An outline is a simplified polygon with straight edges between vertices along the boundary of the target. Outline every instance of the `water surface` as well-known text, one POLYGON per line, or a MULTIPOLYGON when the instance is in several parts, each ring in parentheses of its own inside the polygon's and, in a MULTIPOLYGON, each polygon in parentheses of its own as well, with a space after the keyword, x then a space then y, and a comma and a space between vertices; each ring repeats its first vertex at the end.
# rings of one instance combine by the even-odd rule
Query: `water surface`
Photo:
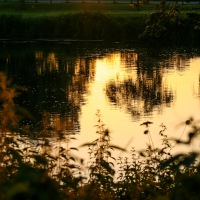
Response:
MULTIPOLYGON (((53 125, 60 124, 64 134, 68 134, 75 135, 78 140, 73 142, 73 146, 77 147, 81 144, 92 141, 97 137, 95 124, 97 124, 96 112, 100 110, 101 118, 105 125, 111 132, 112 143, 121 147, 125 147, 129 150, 133 147, 139 150, 145 148, 149 143, 149 139, 144 133, 145 127, 140 125, 146 121, 154 122, 149 127, 153 142, 155 147, 161 146, 161 142, 159 133, 161 123, 167 127, 166 134, 171 137, 186 139, 188 129, 185 130, 184 122, 191 117, 195 119, 199 119, 199 107, 200 103, 199 98, 200 92, 199 88, 200 72, 200 49, 193 47, 162 47, 120 44, 85 43, 45 42, 2 42, 0 52, 0 69, 6 72, 15 85, 25 86, 28 89, 18 98, 17 103, 27 108, 37 119, 43 111, 50 112, 53 125)), ((84 157, 88 149, 81 149, 78 154, 84 157)), ((194 151, 200 144, 195 144, 191 147, 194 151)), ((28 119, 23 123, 30 123, 28 119)))

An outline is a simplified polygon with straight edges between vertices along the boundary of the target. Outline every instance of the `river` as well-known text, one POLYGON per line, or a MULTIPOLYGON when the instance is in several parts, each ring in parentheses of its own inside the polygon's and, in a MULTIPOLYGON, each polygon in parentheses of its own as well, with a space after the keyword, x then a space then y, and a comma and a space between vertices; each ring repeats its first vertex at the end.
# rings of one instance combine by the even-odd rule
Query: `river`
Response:
MULTIPOLYGON (((137 150, 145 149, 150 143, 149 138, 144 132, 147 127, 140 125, 148 120, 153 123, 148 127, 151 135, 154 147, 160 147, 162 138, 158 135, 162 124, 167 127, 165 132, 169 138, 173 138, 186 140, 189 127, 185 127, 185 121, 192 118, 199 121, 200 91, 200 49, 193 46, 168 46, 129 44, 93 42, 58 41, 54 41, 1 41, 0 46, 0 69, 7 73, 8 77, 12 79, 13 85, 22 86, 28 89, 18 98, 17 103, 29 110, 35 118, 39 118, 40 114, 45 111, 50 113, 53 127, 59 124, 62 128, 63 134, 75 136, 77 140, 73 141, 71 145, 79 149, 78 156, 83 158, 87 157, 87 148, 80 148, 80 145, 95 140, 98 136, 96 132, 97 117, 95 116, 98 110, 101 114, 101 119, 105 125, 110 131, 112 144, 125 148, 130 151, 133 146, 137 150)), ((181 146, 174 144, 177 148, 172 148, 174 152, 186 150, 181 146)), ((195 151, 200 147, 197 141, 190 148, 195 151)), ((25 119, 22 123, 31 123, 29 119, 25 119)), ((122 155, 122 152, 116 152, 116 155, 122 155)), ((65 145, 64 140, 62 145, 65 145)))

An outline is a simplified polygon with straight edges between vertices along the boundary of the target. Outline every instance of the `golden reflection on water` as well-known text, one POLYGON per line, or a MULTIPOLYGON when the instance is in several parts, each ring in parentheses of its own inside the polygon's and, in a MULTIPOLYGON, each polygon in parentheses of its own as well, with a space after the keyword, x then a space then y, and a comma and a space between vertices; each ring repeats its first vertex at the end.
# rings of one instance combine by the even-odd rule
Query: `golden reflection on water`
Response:
MULTIPOLYGON (((153 122, 150 128, 155 147, 159 147, 161 143, 161 139, 158 134, 161 129, 160 125, 163 124, 167 126, 166 134, 170 137, 179 138, 184 129, 184 124, 180 124, 185 121, 191 116, 199 120, 199 94, 200 58, 190 59, 176 55, 171 57, 168 62, 169 67, 164 66, 162 62, 158 68, 150 70, 142 69, 145 65, 141 67, 139 61, 142 58, 136 52, 120 53, 107 54, 105 57, 87 60, 81 58, 76 60, 74 72, 71 85, 67 86, 68 95, 68 99, 77 106, 81 103, 82 95, 76 88, 82 88, 81 91, 87 91, 84 95, 85 102, 81 108, 80 117, 76 116, 78 118, 71 120, 66 116, 65 123, 59 114, 52 115, 54 123, 62 123, 66 130, 74 129, 74 121, 80 120, 80 132, 77 136, 77 141, 73 144, 77 146, 89 142, 91 142, 97 138, 96 127, 97 122, 95 116, 98 109, 102 115, 102 120, 111 132, 112 143, 121 147, 125 147, 129 150, 134 147, 138 150, 146 148, 149 143, 147 135, 143 134, 145 128, 139 125, 148 120, 153 122), (152 97, 161 101, 160 103, 153 105, 153 101, 152 97), (85 76, 88 64, 89 68, 89 75, 87 81, 85 76), (131 88, 134 88, 135 93, 129 93, 131 88), (146 96, 150 98, 145 101, 146 96), (151 95, 152 89, 154 91, 151 95)), ((44 62, 42 52, 36 52, 36 56, 38 71, 38 76, 46 70, 51 72, 59 70, 58 61, 54 53, 49 54, 44 62)), ((81 158, 87 155, 87 149, 82 149, 79 153, 81 158)), ((69 61, 66 61, 66 74, 69 70, 69 61)), ((187 129, 182 138, 187 138, 187 129)), ((198 144, 195 144, 191 149, 198 148, 198 144)), ((147 67, 156 67, 151 65, 147 67)), ((182 151, 183 147, 178 149, 182 151)))
MULTIPOLYGON (((112 143, 113 143, 121 147, 127 147, 129 151, 131 147, 135 147, 137 150, 146 148, 148 144, 148 140, 147 136, 143 134, 145 128, 139 125, 148 120, 154 122, 150 129, 152 135, 155 147, 158 147, 162 144, 158 133, 161 129, 160 125, 163 124, 167 126, 167 130, 166 132, 169 138, 179 138, 184 130, 184 122, 192 116, 195 119, 199 119, 199 104, 200 102, 198 97, 199 93, 200 58, 192 59, 187 61, 181 61, 179 57, 176 62, 178 62, 178 67, 188 64, 191 66, 183 70, 161 69, 162 77, 162 86, 161 91, 163 91, 167 88, 174 93, 174 98, 172 104, 160 105, 162 108, 160 113, 156 108, 148 115, 144 115, 137 119, 133 119, 123 108, 118 108, 111 104, 105 94, 106 84, 110 81, 114 80, 119 82, 131 77, 131 79, 137 82, 138 75, 134 64, 138 62, 133 62, 132 68, 124 68, 124 62, 120 54, 119 53, 113 54, 105 58, 97 59, 96 62, 96 71, 95 80, 89 84, 90 95, 88 96, 86 105, 82 107, 81 126, 80 134, 78 137, 79 142, 83 143, 92 141, 98 136, 95 134, 96 128, 90 125, 96 125, 95 116, 96 110, 99 109, 102 114, 102 119, 105 124, 111 131, 112 143)), ((143 108, 144 104, 143 100, 137 100, 138 102, 137 106, 141 106, 141 110, 143 108)), ((186 139, 188 129, 187 128, 181 139, 186 139)), ((184 151, 183 147, 173 149, 173 151, 184 151)), ((197 143, 196 146, 190 147, 193 149, 198 147, 197 143)))
MULTIPOLYGON (((30 56, 23 49, 22 60, 18 61, 19 56, 15 57, 11 53, 6 57, 5 61, 6 66, 12 66, 6 71, 14 73, 16 71, 21 81, 24 77, 24 82, 28 81, 29 77, 36 74, 36 78, 30 77, 31 82, 37 81, 33 85, 36 92, 32 96, 37 104, 36 109, 42 109, 44 105, 51 114, 51 125, 59 132, 70 134, 74 134, 77 139, 70 144, 73 147, 78 147, 82 144, 91 142, 97 138, 96 130, 97 118, 94 116, 99 109, 102 115, 102 120, 107 128, 111 131, 111 143, 126 148, 129 150, 134 147, 138 150, 146 148, 149 143, 148 137, 143 133, 145 129, 141 124, 146 121, 152 121, 153 123, 150 127, 150 131, 155 147, 161 146, 161 140, 159 136, 160 126, 163 123, 167 128, 166 133, 169 138, 179 138, 183 133, 182 140, 186 139, 189 128, 185 128, 184 122, 192 116, 195 119, 200 119, 199 113, 200 99, 200 57, 193 57, 188 53, 184 53, 167 52, 166 54, 158 51, 158 55, 152 55, 141 50, 119 50, 122 52, 101 54, 91 55, 70 55, 61 51, 54 53, 51 49, 47 51, 40 50, 30 56), (20 66, 14 68, 15 63, 20 63, 20 66), (22 63, 27 60, 31 62, 27 64, 22 63), (42 101, 41 107, 39 106, 40 100, 42 101), (26 66, 26 68, 21 68, 21 66, 26 66)), ((79 152, 76 154, 83 158, 88 157, 87 148, 78 148, 79 152)), ((199 149, 199 141, 197 141, 191 147, 192 150, 199 149)), ((185 151, 184 146, 176 147, 172 151, 185 151)), ((68 145, 63 139, 63 146, 68 145)), ((114 152, 117 157, 121 152, 114 152)))

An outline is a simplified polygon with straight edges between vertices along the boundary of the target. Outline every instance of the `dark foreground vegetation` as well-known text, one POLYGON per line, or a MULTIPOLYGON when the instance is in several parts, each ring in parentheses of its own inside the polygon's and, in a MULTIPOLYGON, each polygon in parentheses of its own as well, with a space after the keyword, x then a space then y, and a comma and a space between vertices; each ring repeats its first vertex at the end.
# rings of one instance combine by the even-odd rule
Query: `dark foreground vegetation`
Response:
MULTIPOLYGON (((126 151, 125 149, 112 145, 109 131, 102 122, 100 112, 97 112, 97 139, 81 146, 88 149, 90 159, 86 165, 83 159, 77 159, 78 150, 71 145, 71 141, 75 140, 75 135, 66 135, 62 124, 52 122, 48 113, 42 113, 43 119, 33 127, 28 124, 21 123, 25 117, 33 120, 32 115, 26 110, 21 108, 15 103, 15 99, 24 88, 13 86, 11 81, 7 79, 6 74, 0 73, 0 144, 0 200, 55 200, 53 199, 61 200, 70 199, 77 200, 96 199, 125 200, 148 199, 175 199, 188 200, 199 199, 200 173, 199 152, 190 152, 186 154, 171 155, 171 150, 173 147, 170 141, 165 134, 166 127, 162 125, 159 134, 162 139, 162 148, 154 148, 149 129, 151 122, 143 122, 144 132, 149 139, 149 145, 143 152, 136 152, 132 147, 131 156, 127 158, 119 158, 113 157, 113 152, 118 151, 126 151), (66 145, 62 145, 63 140, 66 145)), ((189 145, 194 139, 197 140, 199 136, 200 128, 199 124, 192 119, 185 121, 185 126, 189 126, 190 130, 187 141, 175 140, 176 144, 189 145)))
POLYGON ((163 1, 160 5, 138 5, 136 8, 134 5, 131 11, 127 4, 127 8, 121 8, 116 12, 113 4, 111 9, 106 10, 106 6, 101 5, 99 9, 85 9, 77 9, 77 11, 71 10, 61 13, 50 11, 40 10, 27 16, 30 11, 30 6, 23 9, 23 13, 18 7, 20 14, 11 14, 8 9, 5 13, 1 9, 0 24, 1 29, 0 34, 0 39, 19 39, 23 40, 38 39, 55 39, 92 40, 121 41, 127 40, 125 41, 148 39, 160 39, 176 41, 178 40, 183 41, 187 40, 191 41, 198 40, 200 36, 200 14, 198 13, 199 9, 198 5, 187 7, 178 4, 168 5, 163 1))

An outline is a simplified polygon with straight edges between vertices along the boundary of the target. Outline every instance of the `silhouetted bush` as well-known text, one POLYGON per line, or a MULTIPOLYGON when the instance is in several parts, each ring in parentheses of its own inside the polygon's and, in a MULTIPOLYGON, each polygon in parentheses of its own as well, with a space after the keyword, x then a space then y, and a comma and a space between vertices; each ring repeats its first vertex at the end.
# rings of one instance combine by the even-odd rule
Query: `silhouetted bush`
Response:
POLYGON ((185 14, 180 11, 176 3, 170 7, 169 8, 165 6, 164 7, 160 7, 157 11, 150 14, 147 18, 146 22, 146 26, 143 33, 140 36, 140 38, 145 39, 155 39, 159 40, 176 41, 192 41, 196 40, 197 41, 200 35, 200 14, 195 13, 191 12, 188 12, 185 14))

